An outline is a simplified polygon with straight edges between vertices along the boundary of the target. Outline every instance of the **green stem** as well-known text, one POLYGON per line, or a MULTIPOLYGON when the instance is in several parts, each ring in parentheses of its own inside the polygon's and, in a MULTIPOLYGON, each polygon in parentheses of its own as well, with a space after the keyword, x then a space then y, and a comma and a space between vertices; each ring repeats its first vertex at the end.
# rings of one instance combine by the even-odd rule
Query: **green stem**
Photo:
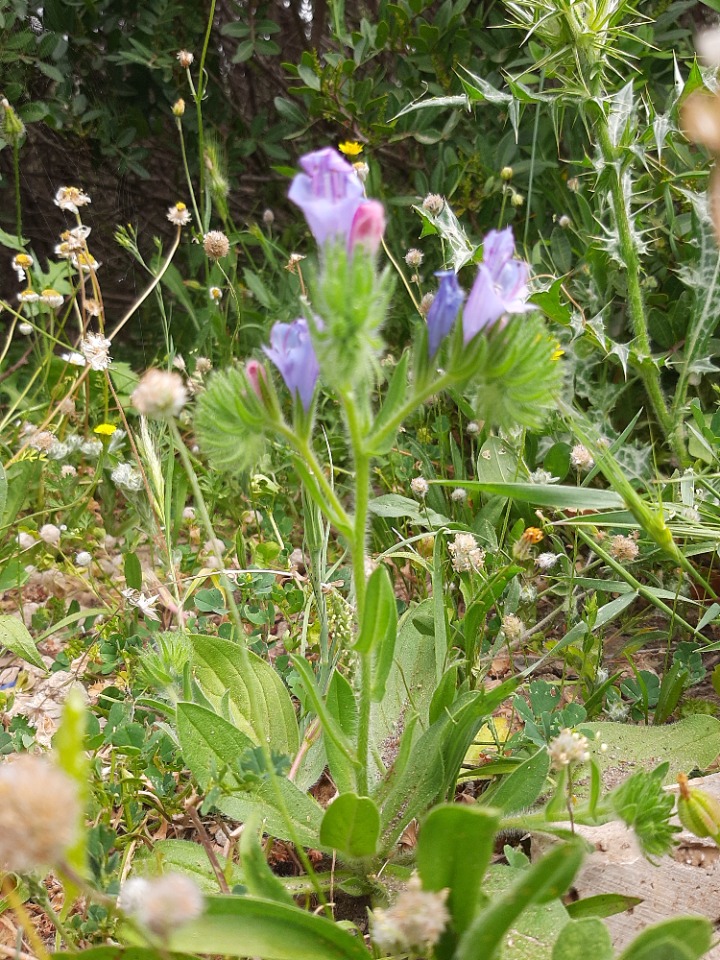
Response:
POLYGON ((185 145, 181 118, 176 119, 180 141, 182 162, 186 180, 188 187, 198 230, 202 233, 203 227, 190 174, 185 145))
POLYGON ((663 395, 658 367, 653 363, 643 293, 640 280, 641 272, 640 258, 627 209, 620 169, 621 160, 620 151, 612 144, 606 116, 602 113, 596 127, 598 142, 603 160, 611 171, 610 190, 621 255, 626 268, 627 301, 630 319, 640 358, 637 368, 658 422, 672 444, 674 452, 681 464, 687 463, 687 455, 683 443, 678 441, 673 418, 663 395))
MULTIPOLYGON (((295 847, 298 857, 312 882, 319 901, 332 918, 323 890, 318 882, 311 862, 298 837, 286 803, 278 782, 278 776, 274 768, 271 750, 263 731, 254 729, 256 738, 263 753, 273 790, 275 803, 286 824, 289 836, 295 847)), ((192 461, 176 424, 170 420, 170 430, 177 450, 189 481, 199 514, 211 543, 215 544, 215 533, 192 461)), ((228 609, 234 624, 237 635, 237 647, 244 675, 249 677, 253 672, 240 613, 234 599, 233 586, 223 572, 221 577, 228 609)), ((252 725, 261 715, 260 704, 254 684, 248 683, 247 688, 249 712, 249 720, 252 725)), ((214 546, 215 558, 222 570, 223 564, 222 557, 214 546)))
POLYGON ((16 136, 13 146, 13 165, 16 212, 16 228, 18 244, 22 245, 22 211, 20 187, 20 174, 19 155, 20 147, 19 140, 16 136))
POLYGON ((395 434, 405 419, 421 404, 430 397, 452 385, 455 377, 448 373, 444 373, 424 386, 417 387, 409 399, 401 406, 393 417, 384 424, 382 428, 371 434, 372 445, 378 448, 391 436, 395 434))
MULTIPOLYGON (((205 195, 204 184, 205 179, 204 138, 204 132, 202 114, 202 103, 205 87, 205 64, 213 23, 216 4, 216 0, 211 0, 206 30, 200 59, 197 91, 195 97, 198 130, 199 170, 199 191, 201 203, 205 195)), ((200 221, 199 226, 200 231, 205 229, 205 221, 200 221)), ((189 69, 187 78, 190 79, 189 69)))

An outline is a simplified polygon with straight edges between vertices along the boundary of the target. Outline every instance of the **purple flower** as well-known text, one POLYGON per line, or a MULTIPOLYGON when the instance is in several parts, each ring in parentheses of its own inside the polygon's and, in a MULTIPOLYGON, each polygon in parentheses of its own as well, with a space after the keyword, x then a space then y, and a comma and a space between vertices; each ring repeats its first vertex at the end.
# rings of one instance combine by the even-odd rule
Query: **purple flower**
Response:
POLYGON ((288 197, 301 208, 318 245, 322 246, 327 240, 339 237, 345 240, 349 237, 355 213, 364 202, 362 184, 354 168, 334 148, 329 147, 301 156, 300 163, 304 171, 294 177, 288 197))
POLYGON ((303 408, 307 411, 310 406, 319 374, 319 367, 306 320, 301 318, 289 324, 275 323, 270 334, 270 347, 263 347, 264 352, 276 366, 291 393, 299 395, 303 408))
POLYGON ((463 324, 464 344, 468 343, 481 331, 493 326, 505 315, 532 311, 534 307, 526 302, 528 297, 529 265, 524 261, 513 259, 515 246, 512 229, 509 225, 505 230, 488 232, 483 245, 483 259, 463 313, 463 324))
POLYGON ((465 297, 465 293, 458 283, 457 276, 453 270, 435 272, 435 276, 440 278, 439 288, 433 300, 427 315, 429 356, 432 361, 442 342, 452 329, 461 305, 465 297))

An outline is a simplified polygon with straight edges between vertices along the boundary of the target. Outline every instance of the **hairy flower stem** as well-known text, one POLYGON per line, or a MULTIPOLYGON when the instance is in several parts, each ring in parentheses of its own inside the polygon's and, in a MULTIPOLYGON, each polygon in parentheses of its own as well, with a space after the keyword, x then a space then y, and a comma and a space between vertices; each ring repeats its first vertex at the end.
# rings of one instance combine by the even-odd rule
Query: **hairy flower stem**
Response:
MULTIPOLYGON (((353 577, 357 623, 362 625, 366 590, 366 574, 365 570, 367 529, 370 489, 370 458, 365 448, 363 433, 354 396, 343 397, 355 468, 355 508, 353 522, 352 553, 353 577)), ((360 697, 358 719, 357 750, 359 765, 357 776, 359 794, 365 796, 368 792, 368 768, 372 673, 372 652, 362 652, 360 656, 360 697)))
POLYGON ((688 460, 684 444, 677 434, 673 417, 668 407, 662 391, 659 372, 651 357, 651 347, 643 294, 640 280, 641 272, 640 258, 629 218, 620 170, 620 151, 613 145, 606 116, 602 112, 596 126, 598 142, 603 160, 611 172, 611 198, 622 258, 626 268, 625 274, 629 315, 638 350, 641 358, 636 368, 645 388, 657 420, 669 441, 680 464, 686 464, 688 460))
MULTIPOLYGON (((286 824, 290 838, 295 846, 298 857, 311 880, 317 896, 328 916, 332 919, 332 914, 311 862, 298 837, 284 797, 280 789, 270 747, 263 731, 255 730, 255 734, 263 754, 273 791, 275 804, 286 824)), ((212 543, 215 539, 215 534, 202 491, 190 456, 176 424, 172 420, 169 425, 176 449, 179 455, 190 484, 198 511, 207 535, 212 543)), ((234 598, 233 587, 224 572, 221 576, 226 602, 237 633, 236 643, 244 675, 249 677, 253 672, 240 613, 234 598)), ((260 706, 254 685, 248 682, 247 689, 249 712, 249 720, 252 725, 261 715, 260 706)), ((222 570, 222 558, 215 549, 215 558, 222 570)))

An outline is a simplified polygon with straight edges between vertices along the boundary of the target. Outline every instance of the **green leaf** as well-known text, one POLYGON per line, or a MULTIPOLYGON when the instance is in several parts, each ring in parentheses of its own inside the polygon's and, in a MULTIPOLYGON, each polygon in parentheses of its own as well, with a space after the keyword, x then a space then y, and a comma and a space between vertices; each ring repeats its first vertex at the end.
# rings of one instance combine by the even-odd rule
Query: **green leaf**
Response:
POLYGON ((299 732, 294 708, 288 691, 272 666, 252 652, 248 651, 251 671, 248 675, 244 669, 237 643, 217 637, 192 635, 196 676, 208 699, 219 712, 224 696, 229 693, 231 713, 238 727, 257 744, 263 738, 273 750, 293 756, 299 748, 299 732), (252 684, 259 715, 251 717, 249 688, 252 684))
MULTIPOLYGON (((205 850, 199 843, 187 840, 170 839, 153 842, 152 849, 142 847, 134 856, 133 867, 139 867, 138 872, 144 876, 154 876, 169 872, 180 872, 189 875, 197 882, 203 893, 209 894, 218 893, 218 883, 205 850)), ((244 883, 244 877, 240 866, 232 862, 228 862, 220 853, 215 854, 230 887, 244 883)))
POLYGON ((326 810, 320 829, 320 840, 323 845, 337 850, 351 857, 373 856, 376 852, 380 828, 380 819, 378 810, 374 802, 369 797, 360 797, 353 793, 346 793, 337 797, 326 810))
POLYGON ((498 495, 526 503, 559 509, 597 510, 624 507, 624 500, 612 490, 573 487, 555 484, 538 484, 514 482, 490 482, 433 480, 432 484, 464 488, 469 490, 498 495))
POLYGON ((132 552, 129 552, 124 554, 124 574, 127 587, 138 591, 142 590, 142 570, 140 562, 136 554, 132 552))
POLYGON ((205 912, 201 918, 179 927, 172 932, 166 945, 168 951, 194 952, 232 956, 257 957, 263 960, 370 960, 370 955, 359 938, 353 936, 336 923, 295 907, 264 900, 246 897, 224 896, 207 898, 205 912))
MULTIPOLYGON (((618 782, 627 776, 628 763, 632 762, 649 770, 655 767, 661 760, 670 762, 664 784, 674 783, 678 773, 696 767, 701 770, 706 770, 720 753, 720 720, 710 716, 695 715, 661 727, 650 727, 606 721, 582 723, 581 730, 589 736, 591 750, 606 779, 618 782), (607 749, 601 749, 603 743, 607 749)), ((584 788, 582 784, 576 784, 576 793, 583 795, 584 788)))
POLYGON ((262 818, 264 830, 268 835, 284 840, 297 841, 305 846, 317 848, 323 811, 316 801, 292 782, 283 777, 276 777, 275 782, 266 779, 254 792, 238 791, 229 796, 222 796, 216 800, 216 807, 229 817, 240 822, 246 822, 255 816, 262 818), (280 794, 281 804, 277 801, 280 794))
POLYGON ((565 925, 561 931, 553 949, 552 960, 586 960, 590 956, 595 960, 613 960, 614 952, 609 932, 606 926, 599 919, 587 918, 589 919, 574 920, 565 925))
POLYGON ((701 917, 678 917, 652 926, 644 930, 635 939, 619 956, 618 960, 699 960, 710 949, 713 938, 713 929, 709 920, 701 917))
MULTIPOLYGON (((482 881, 493 853, 495 836, 500 820, 499 810, 455 804, 445 804, 430 811, 421 826, 417 849, 417 867, 425 889, 433 891, 449 889, 448 906, 452 918, 454 934, 460 935, 468 928, 476 912, 482 881)), ((447 956, 447 947, 455 946, 455 936, 452 943, 447 943, 444 952, 447 956)))
POLYGON ((352 745, 340 725, 328 709, 317 687, 315 677, 309 664, 304 657, 292 656, 291 660, 300 678, 304 692, 317 715, 322 727, 325 738, 331 742, 332 746, 344 756, 346 760, 352 763, 354 755, 352 745))
POLYGON ((14 462, 7 468, 6 477, 7 482, 5 510, 2 520, 3 528, 6 528, 13 524, 18 514, 22 508, 30 491, 36 489, 42 469, 42 462, 37 460, 24 460, 14 462))
MULTIPOLYGON (((77 820, 75 841, 65 852, 66 862, 79 876, 85 878, 88 872, 87 857, 87 847, 86 810, 90 795, 90 766, 85 747, 85 738, 87 719, 85 699, 76 685, 70 691, 63 706, 60 725, 54 740, 54 747, 58 765, 75 784, 80 804, 77 820)), ((65 895, 61 912, 63 918, 67 917, 81 889, 70 879, 65 878, 65 895)))
POLYGON ((0 647, 3 647, 47 673, 47 669, 36 648, 35 643, 27 628, 19 617, 11 615, 0 615, 0 647))
POLYGON ((643 902, 642 898, 629 896, 621 894, 605 893, 577 900, 566 905, 566 910, 572 918, 578 920, 588 918, 606 918, 629 910, 643 902))
POLYGON ((273 873, 268 864, 259 839, 260 830, 258 818, 254 817, 250 821, 245 823, 241 837, 240 848, 244 881, 249 893, 254 896, 293 906, 294 901, 278 877, 273 873))
POLYGON ((480 802, 500 809, 507 816, 530 808, 537 800, 544 788, 549 771, 550 759, 548 751, 543 747, 532 756, 521 763, 512 773, 501 779, 497 785, 493 785, 480 797, 480 802))
POLYGON ((377 644, 391 643, 393 649, 397 630, 397 612, 395 598, 388 570, 383 564, 374 570, 367 583, 367 590, 362 622, 358 639, 354 646, 355 650, 362 654, 370 653, 377 644))
POLYGON ((211 710, 197 704, 186 702, 179 702, 176 709, 178 735, 185 763, 196 778, 201 788, 206 789, 223 768, 228 767, 247 750, 252 749, 255 744, 248 736, 231 723, 211 710))
POLYGON ((408 368, 410 356, 409 352, 405 351, 397 365, 390 381, 384 401, 374 421, 371 432, 368 438, 369 452, 376 456, 380 456, 389 453, 395 442, 395 434, 389 436, 382 442, 378 444, 373 444, 373 436, 380 432, 393 418, 405 399, 408 385, 408 368))
MULTIPOLYGON (((325 703, 327 711, 344 735, 347 743, 355 742, 358 720, 358 712, 354 694, 350 682, 336 669, 329 683, 325 703)), ((325 737, 324 742, 328 765, 333 781, 341 794, 353 791, 356 785, 355 766, 348 757, 345 751, 337 748, 330 737, 325 737)))
POLYGON ((517 918, 530 904, 545 903, 562 895, 572 881, 583 859, 585 848, 581 842, 573 841, 554 849, 540 860, 521 872, 519 877, 506 893, 477 914, 473 922, 461 939, 453 960, 495 960, 505 935, 517 918))

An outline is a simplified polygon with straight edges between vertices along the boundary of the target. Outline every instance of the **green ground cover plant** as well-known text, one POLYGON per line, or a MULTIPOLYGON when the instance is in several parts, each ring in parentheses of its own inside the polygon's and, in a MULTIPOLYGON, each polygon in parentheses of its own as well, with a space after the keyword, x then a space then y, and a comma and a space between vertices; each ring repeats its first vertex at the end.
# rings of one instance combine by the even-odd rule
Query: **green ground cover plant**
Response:
POLYGON ((653 863, 672 855, 681 827, 713 841, 720 835, 719 803, 692 780, 715 769, 720 751, 717 552, 720 511, 716 369, 719 248, 712 162, 716 146, 718 41, 710 4, 586 2, 480 4, 412 1, 346 11, 342 4, 293 6, 299 49, 283 12, 270 4, 192 8, 172 49, 167 30, 185 4, 6 4, 0 169, 7 198, 0 235, 10 274, 2 294, 0 528, 0 919, 12 934, 0 954, 21 959, 222 955, 283 960, 386 957, 569 960, 591 950, 603 958, 703 957, 714 945, 707 916, 668 917, 617 947, 604 921, 639 902, 615 892, 573 902, 568 892, 592 849, 587 831, 620 820, 653 863), (155 177, 153 144, 173 138, 174 194, 153 196, 159 230, 115 220, 109 266, 106 223, 92 219, 103 184, 49 180, 40 202, 24 173, 41 135, 91 142, 140 181, 155 177), (106 106, 93 106, 92 70, 102 60, 115 91, 106 106), (115 296, 117 256, 143 281, 130 299, 115 296), (240 67, 255 102, 224 115, 240 67), (252 206, 238 204, 243 178, 265 165, 252 206), (36 237, 38 201, 63 229, 36 237), (554 838, 543 855, 531 840, 554 838))

